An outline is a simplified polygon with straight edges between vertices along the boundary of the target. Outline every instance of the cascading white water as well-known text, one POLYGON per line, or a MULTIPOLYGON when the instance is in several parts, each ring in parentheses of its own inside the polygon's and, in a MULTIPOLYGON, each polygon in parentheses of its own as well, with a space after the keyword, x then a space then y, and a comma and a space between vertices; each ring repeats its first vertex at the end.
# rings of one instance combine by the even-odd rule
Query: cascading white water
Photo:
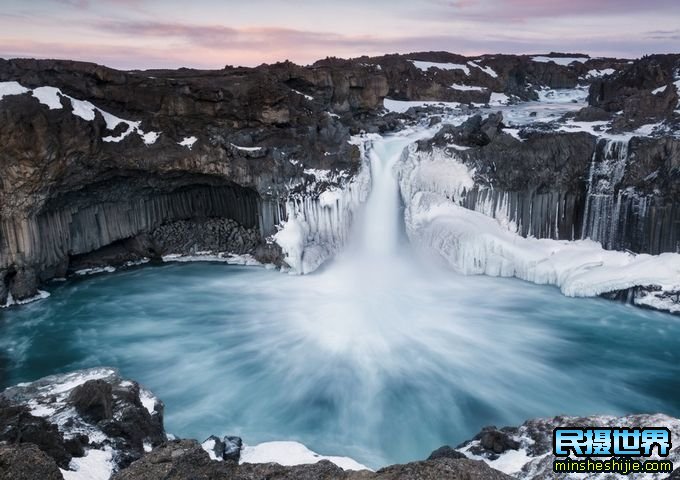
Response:
POLYGON ((362 220, 357 227, 360 240, 356 253, 373 257, 383 257, 395 255, 399 241, 400 233, 399 187, 395 171, 395 166, 402 157, 405 147, 413 141, 409 138, 395 137, 376 141, 368 152, 371 171, 371 190, 363 212, 362 220))

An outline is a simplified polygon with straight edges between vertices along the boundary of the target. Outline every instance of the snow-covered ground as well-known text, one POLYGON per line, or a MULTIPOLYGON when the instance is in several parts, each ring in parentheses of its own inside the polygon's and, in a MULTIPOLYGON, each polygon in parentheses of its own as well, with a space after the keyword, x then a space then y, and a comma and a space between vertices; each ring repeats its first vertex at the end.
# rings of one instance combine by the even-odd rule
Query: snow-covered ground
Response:
MULTIPOLYGON (((60 469, 65 480, 108 480, 115 468, 113 457, 115 452, 110 444, 110 438, 98 427, 80 417, 76 410, 67 400, 75 388, 91 380, 103 380, 121 388, 133 387, 133 383, 122 379, 114 368, 99 367, 65 374, 52 375, 30 383, 19 384, 4 391, 3 395, 14 402, 28 405, 32 415, 42 417, 57 426, 66 439, 81 435, 87 435, 90 445, 95 446, 87 449, 84 457, 76 457, 72 459, 68 470, 60 469)), ((157 398, 149 391, 140 386, 139 394, 140 400, 152 416, 156 413, 157 398)), ((114 416, 119 415, 114 404, 114 416)))
MULTIPOLYGON (((554 457, 551 450, 553 429, 557 427, 580 426, 612 428, 649 427, 665 427, 670 429, 672 446, 669 456, 664 458, 677 465, 680 460, 680 420, 666 415, 655 414, 651 415, 634 415, 621 417, 607 416, 575 417, 560 417, 529 420, 519 427, 511 428, 508 435, 519 444, 519 450, 510 449, 499 455, 477 454, 473 453, 480 445, 480 440, 469 441, 459 450, 470 458, 484 461, 494 468, 521 480, 527 480, 535 478, 565 478, 577 480, 591 479, 596 480, 608 480, 614 477, 610 474, 576 474, 556 475, 552 473, 554 457)), ((669 478, 668 473, 646 473, 615 477, 637 480, 659 480, 669 478)), ((656 454, 651 457, 638 460, 660 460, 656 454)))
MULTIPOLYGON (((112 131, 122 124, 127 125, 127 129, 117 136, 109 135, 103 137, 102 141, 109 143, 119 143, 132 134, 137 134, 146 145, 154 145, 161 135, 161 132, 151 131, 146 131, 141 128, 141 121, 133 121, 120 118, 94 105, 88 101, 80 100, 63 93, 60 89, 49 86, 45 86, 32 89, 27 88, 14 81, 7 82, 0 82, 0 101, 5 97, 12 95, 19 95, 31 92, 32 96, 36 98, 38 102, 46 106, 51 110, 58 110, 64 108, 64 102, 70 103, 73 114, 87 121, 93 121, 98 113, 103 117, 108 130, 112 131)), ((178 144, 190 148, 195 141, 195 137, 188 137, 178 144)))
POLYGON ((302 444, 294 441, 274 441, 272 442, 267 442, 252 446, 244 446, 241 452, 240 463, 277 463, 284 466, 288 466, 317 463, 322 460, 327 460, 346 470, 370 470, 369 468, 348 457, 332 456, 324 456, 310 450, 302 444))

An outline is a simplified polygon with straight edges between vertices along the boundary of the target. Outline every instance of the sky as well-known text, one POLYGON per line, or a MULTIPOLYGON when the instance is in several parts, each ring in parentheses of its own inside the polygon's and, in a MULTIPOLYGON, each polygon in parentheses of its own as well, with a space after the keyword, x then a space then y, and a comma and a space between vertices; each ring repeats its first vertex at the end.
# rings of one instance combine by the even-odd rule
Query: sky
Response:
POLYGON ((488 53, 543 53, 558 51, 633 58, 652 53, 680 53, 680 0, 286 0, 0 0, 0 57, 58 58, 90 61, 121 69, 170 68, 182 67, 221 68, 227 65, 251 66, 287 60, 306 65, 326 56, 350 57, 435 50, 442 50, 469 55, 488 53))

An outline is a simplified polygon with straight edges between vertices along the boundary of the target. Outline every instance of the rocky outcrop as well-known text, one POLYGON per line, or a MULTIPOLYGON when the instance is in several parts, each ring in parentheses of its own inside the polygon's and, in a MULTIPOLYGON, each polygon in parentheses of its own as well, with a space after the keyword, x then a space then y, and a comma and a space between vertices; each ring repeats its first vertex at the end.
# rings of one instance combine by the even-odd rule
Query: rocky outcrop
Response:
MULTIPOLYGON (((553 431, 556 427, 589 428, 629 428, 633 426, 643 428, 668 427, 671 431, 671 443, 677 446, 677 429, 680 423, 679 419, 659 414, 652 415, 633 415, 621 417, 605 416, 575 417, 562 416, 529 420, 517 427, 506 427, 499 429, 495 427, 487 427, 475 437, 459 446, 458 450, 476 459, 484 459, 492 464, 497 461, 500 466, 507 459, 511 458, 523 460, 506 463, 506 472, 521 480, 536 480, 570 478, 570 474, 556 474, 552 471, 554 458, 553 453, 553 431)), ((680 447, 671 447, 669 455, 665 459, 675 463, 680 457, 680 447)), ((658 480, 665 480, 669 473, 650 473, 643 477, 658 480)), ((592 474, 591 478, 600 479, 609 478, 607 474, 592 474)), ((637 460, 643 461, 647 459, 637 456, 637 460)))
POLYGON ((0 480, 33 480, 37 479, 46 480, 63 480, 63 476, 54 460, 42 451, 36 445, 29 443, 17 445, 0 444, 0 480))
POLYGON ((136 382, 122 379, 114 369, 97 368, 47 377, 38 381, 9 388, 0 393, 0 440, 13 445, 31 444, 38 448, 55 462, 62 469, 67 470, 84 458, 91 456, 93 451, 104 458, 103 463, 112 470, 125 467, 143 455, 147 450, 166 441, 163 425, 163 404, 136 382))
POLYGON ((680 107, 678 103, 680 88, 677 83, 680 79, 680 55, 651 55, 634 62, 629 63, 617 74, 598 79, 591 83, 588 101, 591 106, 598 107, 608 112, 622 112, 616 119, 615 124, 618 128, 627 129, 636 127, 646 123, 653 123, 662 120, 669 120, 677 122, 680 107))

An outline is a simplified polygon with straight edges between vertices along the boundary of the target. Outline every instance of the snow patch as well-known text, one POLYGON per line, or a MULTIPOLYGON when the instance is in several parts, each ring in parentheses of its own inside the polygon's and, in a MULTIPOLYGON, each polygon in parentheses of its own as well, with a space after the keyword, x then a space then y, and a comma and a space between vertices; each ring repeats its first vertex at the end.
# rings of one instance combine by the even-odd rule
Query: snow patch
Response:
POLYGON ((575 62, 584 63, 590 59, 587 57, 561 57, 539 56, 535 56, 531 58, 535 62, 544 63, 553 62, 559 65, 563 66, 567 66, 575 62))
POLYGON ((277 463, 284 466, 290 466, 308 464, 315 464, 322 460, 327 460, 345 470, 370 470, 369 468, 348 457, 332 456, 326 456, 313 452, 303 445, 297 442, 289 441, 275 441, 263 443, 253 446, 244 446, 241 455, 239 463, 249 463, 253 464, 264 463, 277 463))
POLYGON ((139 397, 142 404, 151 415, 155 414, 155 407, 157 400, 155 396, 149 391, 140 387, 139 393, 139 397))
POLYGON ((231 146, 236 149, 241 151, 250 152, 256 152, 262 150, 262 147, 249 147, 239 146, 232 143, 231 142, 231 146))
POLYGON ((106 447, 102 450, 97 450, 91 449, 87 451, 84 457, 74 458, 70 461, 69 470, 60 469, 65 480, 107 480, 112 476, 114 469, 114 465, 112 459, 112 451, 110 447, 106 447))
POLYGON ((493 78, 497 78, 499 76, 498 75, 492 68, 487 66, 485 67, 478 64, 473 61, 469 61, 468 64, 469 65, 473 67, 477 68, 481 70, 485 73, 493 78))
POLYGON ((588 71, 587 76, 589 78, 599 78, 605 76, 610 75, 615 73, 615 70, 611 68, 608 68, 600 70, 596 69, 592 69, 588 71))
POLYGON ((470 75, 470 70, 468 66, 464 64, 446 63, 427 62, 425 61, 410 60, 416 67, 422 71, 427 71, 431 69, 450 70, 459 70, 463 71, 466 75, 470 75))
POLYGON ((204 252, 197 252, 193 255, 175 254, 170 254, 162 256, 161 260, 164 262, 178 262, 182 263, 195 262, 214 262, 225 263, 230 265, 261 266, 262 264, 249 254, 237 254, 222 252, 215 253, 208 251, 204 252))
POLYGON ((454 84, 450 87, 456 90, 463 91, 485 91, 487 87, 474 86, 470 86, 459 84, 454 84))
POLYGON ((178 145, 183 146, 191 150, 193 146, 196 142, 197 141, 197 137, 193 136, 189 137, 184 137, 184 139, 180 142, 178 142, 178 145))
POLYGON ((44 86, 45 87, 40 87, 33 90, 32 95, 39 100, 40 103, 47 105, 49 109, 62 109, 61 98, 61 94, 60 90, 54 87, 44 86))
POLYGON ((305 94, 304 93, 294 89, 292 89, 293 92, 304 97, 304 98, 308 100, 313 101, 314 99, 312 96, 305 94))
POLYGON ((24 87, 15 81, 11 81, 7 82, 0 82, 0 101, 5 96, 18 95, 26 93, 30 91, 30 90, 24 87))
POLYGON ((387 111, 399 113, 404 113, 409 109, 413 107, 420 108, 429 106, 447 108, 459 108, 461 103, 455 102, 422 101, 403 101, 384 98, 384 107, 387 111))

